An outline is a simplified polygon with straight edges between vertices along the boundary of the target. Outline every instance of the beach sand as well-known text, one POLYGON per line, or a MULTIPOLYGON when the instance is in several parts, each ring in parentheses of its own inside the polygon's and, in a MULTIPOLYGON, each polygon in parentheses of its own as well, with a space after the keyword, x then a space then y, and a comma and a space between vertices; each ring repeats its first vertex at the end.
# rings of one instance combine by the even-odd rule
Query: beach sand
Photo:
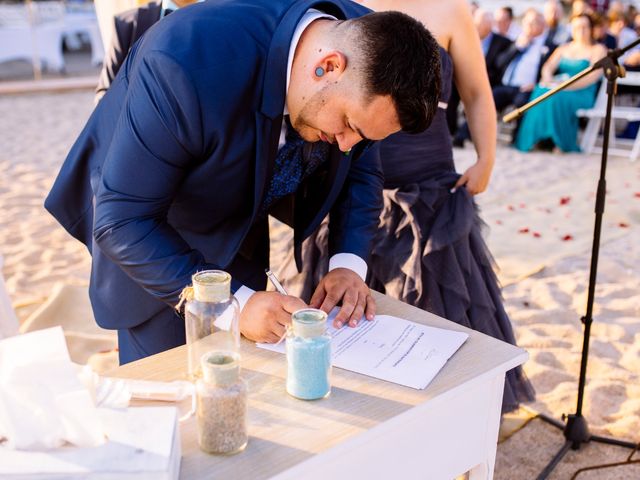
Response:
MULTIPOLYGON (((506 306, 515 328, 519 345, 528 350, 531 358, 524 368, 539 394, 531 409, 555 416, 574 412, 582 341, 581 318, 585 312, 593 222, 594 195, 600 164, 598 155, 536 153, 524 154, 500 145, 490 191, 476 197, 487 227, 487 240, 499 267, 506 306)), ((88 283, 90 259, 85 247, 70 237, 41 206, 67 152, 93 109, 91 91, 51 94, 7 95, 0 98, 0 252, 5 258, 3 272, 16 313, 23 325, 38 315, 38 310, 51 295, 70 285, 84 289, 88 283)), ((603 227, 584 412, 593 432, 639 442, 640 417, 640 165, 623 158, 611 157, 608 166, 608 192, 603 227)), ((562 443, 561 432, 535 419, 498 446, 495 479, 534 479, 562 443)), ((565 479, 582 466, 625 459, 629 450, 592 443, 579 452, 570 452, 550 479, 565 479)), ((583 473, 578 479, 640 479, 640 465, 583 473)), ((72 326, 82 334, 69 340, 77 342, 103 335, 93 348, 106 351, 114 334, 98 330, 87 317, 85 325, 72 326)), ((460 170, 474 161, 473 149, 455 150, 456 160, 460 170)), ((276 232, 277 240, 284 243, 289 232, 283 229, 276 232)), ((67 317, 58 319, 64 326, 67 317)))

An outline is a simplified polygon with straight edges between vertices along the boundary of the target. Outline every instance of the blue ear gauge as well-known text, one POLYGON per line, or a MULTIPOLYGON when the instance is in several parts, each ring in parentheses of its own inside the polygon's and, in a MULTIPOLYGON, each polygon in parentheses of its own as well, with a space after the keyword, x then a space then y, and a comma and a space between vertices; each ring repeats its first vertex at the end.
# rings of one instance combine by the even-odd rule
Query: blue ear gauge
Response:
POLYGON ((324 74, 325 73, 323 68, 321 67, 317 67, 315 70, 315 75, 318 77, 322 77, 324 74))

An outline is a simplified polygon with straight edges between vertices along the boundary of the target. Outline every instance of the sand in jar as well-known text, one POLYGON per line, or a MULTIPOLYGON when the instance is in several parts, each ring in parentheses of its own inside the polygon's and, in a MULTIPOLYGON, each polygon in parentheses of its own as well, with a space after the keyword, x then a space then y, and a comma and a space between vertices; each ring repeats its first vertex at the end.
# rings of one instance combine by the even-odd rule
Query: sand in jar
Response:
POLYGON ((239 356, 236 352, 215 351, 204 354, 201 361, 202 367, 202 378, 196 382, 197 408, 196 412, 199 447, 205 452, 215 454, 232 454, 243 450, 246 446, 248 441, 247 418, 247 387, 245 382, 239 375, 239 356))
POLYGON ((306 308, 292 313, 292 324, 286 341, 287 371, 286 389, 289 394, 297 398, 307 400, 319 399, 329 395, 331 387, 330 377, 331 371, 331 340, 326 330, 327 314, 320 309, 306 308))

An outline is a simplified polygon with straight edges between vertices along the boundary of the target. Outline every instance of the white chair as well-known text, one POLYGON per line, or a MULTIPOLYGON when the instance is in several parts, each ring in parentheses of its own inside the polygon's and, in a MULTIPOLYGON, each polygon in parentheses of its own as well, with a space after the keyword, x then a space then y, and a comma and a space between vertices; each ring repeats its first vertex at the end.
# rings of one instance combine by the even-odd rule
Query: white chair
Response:
MULTIPOLYGON (((575 113, 580 117, 589 119, 580 144, 582 150, 586 153, 596 153, 602 150, 602 145, 597 145, 606 112, 607 95, 606 94, 607 83, 604 79, 598 92, 594 106, 589 109, 580 109, 575 113)), ((640 121, 640 107, 626 107, 614 105, 612 109, 612 122, 609 140, 609 155, 628 156, 634 162, 640 155, 640 129, 634 140, 615 138, 615 120, 640 121), (619 148, 619 146, 626 147, 628 148, 619 148)), ((626 76, 617 80, 618 85, 640 86, 640 72, 627 72, 626 76)))

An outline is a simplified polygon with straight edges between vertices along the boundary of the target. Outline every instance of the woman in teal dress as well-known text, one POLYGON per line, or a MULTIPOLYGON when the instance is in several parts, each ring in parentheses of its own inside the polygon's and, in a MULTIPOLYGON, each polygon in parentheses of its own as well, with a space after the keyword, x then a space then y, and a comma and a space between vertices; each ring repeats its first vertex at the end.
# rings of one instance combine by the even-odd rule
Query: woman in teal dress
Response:
MULTIPOLYGON (((529 151, 542 141, 552 141, 555 146, 565 152, 580 151, 577 142, 578 120, 576 113, 578 109, 593 107, 601 75, 600 71, 596 71, 527 111, 520 126, 515 145, 518 150, 529 151)), ((605 48, 593 40, 593 25, 591 17, 582 13, 571 20, 572 41, 557 48, 542 68, 541 83, 533 90, 531 99, 538 97, 568 78, 583 70, 606 54, 605 48)))

